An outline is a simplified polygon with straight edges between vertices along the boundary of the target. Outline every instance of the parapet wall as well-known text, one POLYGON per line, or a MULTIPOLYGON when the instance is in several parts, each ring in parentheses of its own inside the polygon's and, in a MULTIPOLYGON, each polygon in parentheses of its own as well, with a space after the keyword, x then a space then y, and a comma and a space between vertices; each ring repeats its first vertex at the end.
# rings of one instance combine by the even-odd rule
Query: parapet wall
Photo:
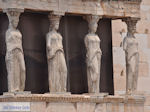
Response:
POLYGON ((81 95, 68 95, 46 94, 42 95, 38 94, 32 94, 28 95, 24 95, 10 96, 1 96, 0 99, 1 104, 2 104, 8 101, 11 102, 15 102, 19 104, 19 102, 24 102, 29 103, 30 106, 29 107, 31 112, 144 112, 144 97, 140 96, 99 96, 81 95))

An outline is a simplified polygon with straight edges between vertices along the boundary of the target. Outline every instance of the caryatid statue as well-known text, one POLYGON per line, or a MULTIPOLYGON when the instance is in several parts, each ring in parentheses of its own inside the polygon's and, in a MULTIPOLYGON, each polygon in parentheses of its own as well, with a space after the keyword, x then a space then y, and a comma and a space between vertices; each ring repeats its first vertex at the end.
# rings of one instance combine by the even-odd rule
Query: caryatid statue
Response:
POLYGON ((9 20, 9 25, 8 29, 6 33, 6 58, 5 56, 7 69, 8 77, 8 92, 17 92, 24 91, 25 87, 26 74, 25 70, 25 66, 24 55, 22 45, 22 35, 18 29, 17 28, 19 20, 20 15, 23 10, 19 9, 7 9, 3 11, 6 12, 7 15, 9 20))
POLYGON ((59 28, 59 24, 61 16, 52 14, 50 14, 49 17, 50 25, 49 32, 46 37, 46 42, 47 54, 48 68, 49 84, 49 88, 50 92, 54 93, 59 92, 66 92, 67 76, 67 68, 64 53, 62 41, 62 37, 57 31, 59 28))
POLYGON ((138 75, 139 59, 138 43, 134 35, 134 34, 136 31, 136 24, 138 20, 139 19, 130 18, 128 18, 124 20, 126 22, 127 26, 127 31, 128 29, 127 36, 124 38, 123 43, 123 48, 125 52, 126 64, 126 72, 127 76, 126 80, 127 78, 126 84, 127 82, 126 90, 127 88, 127 94, 131 94, 136 91, 137 87, 138 75))
POLYGON ((101 54, 100 43, 100 39, 96 33, 98 25, 98 22, 100 18, 99 16, 90 15, 85 17, 85 19, 88 21, 89 31, 85 38, 85 44, 87 53, 86 56, 87 70, 88 86, 88 92, 91 93, 99 93, 99 89, 100 77, 100 72, 101 58, 102 52, 101 54))

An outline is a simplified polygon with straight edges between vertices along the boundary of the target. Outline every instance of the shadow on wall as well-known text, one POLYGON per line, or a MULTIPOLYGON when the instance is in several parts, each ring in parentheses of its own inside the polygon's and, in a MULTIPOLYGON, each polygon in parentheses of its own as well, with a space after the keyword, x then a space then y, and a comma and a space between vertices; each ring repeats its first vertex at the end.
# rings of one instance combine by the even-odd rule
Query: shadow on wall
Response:
POLYGON ((98 36, 99 35, 101 42, 100 46, 102 51, 101 67, 101 71, 100 86, 100 91, 103 92, 107 92, 112 95, 114 94, 114 90, 113 75, 113 64, 112 47, 112 33, 111 20, 109 19, 103 19, 99 21, 98 26, 99 24, 97 32, 98 36))
POLYGON ((7 14, 0 14, 0 94, 2 94, 2 93, 7 91, 7 74, 5 60, 6 49, 5 40, 5 33, 8 28, 8 19, 6 15, 7 14))
MULTIPOLYGON (((49 28, 49 21, 46 13, 43 14, 37 13, 26 12, 21 15, 19 24, 18 29, 22 32, 23 38, 23 48, 25 57, 26 71, 26 91, 32 91, 32 93, 44 93, 49 92, 48 85, 48 73, 46 53, 46 42, 45 38, 49 28)), ((68 70, 68 91, 71 91, 71 93, 79 94, 88 92, 87 80, 86 71, 86 62, 85 64, 86 51, 84 43, 84 38, 88 31, 88 25, 86 21, 81 18, 83 17, 77 16, 66 16, 61 19, 59 32, 63 35, 63 42, 66 59, 68 70)), ((111 41, 112 43, 111 28, 111 20, 107 19, 104 19, 99 22, 99 27, 97 32, 101 40, 101 47, 103 54, 102 58, 101 73, 101 83, 100 90, 103 92, 108 92, 112 95, 114 91, 113 88, 113 76, 112 53, 112 46, 111 41)), ((7 91, 7 75, 5 61, 5 33, 7 29, 8 25, 8 17, 4 14, 0 14, 0 39, 1 37, 0 46, 0 93, 7 91)))

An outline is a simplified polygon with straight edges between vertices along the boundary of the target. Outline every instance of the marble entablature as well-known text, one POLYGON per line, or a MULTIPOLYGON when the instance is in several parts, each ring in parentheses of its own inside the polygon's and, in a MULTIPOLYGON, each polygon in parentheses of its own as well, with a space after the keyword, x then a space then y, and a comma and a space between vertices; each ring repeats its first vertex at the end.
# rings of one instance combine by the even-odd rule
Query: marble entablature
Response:
POLYGON ((134 2, 132 1, 122 1, 124 0, 118 1, 112 1, 100 0, 102 1, 96 0, 0 0, 0 10, 8 8, 18 8, 27 10, 38 11, 51 11, 55 13, 60 13, 58 14, 64 15, 65 13, 80 14, 88 14, 99 15, 104 16, 108 18, 119 18, 130 17, 134 17, 139 18, 140 16, 140 5, 141 1, 138 1, 138 0, 134 2))

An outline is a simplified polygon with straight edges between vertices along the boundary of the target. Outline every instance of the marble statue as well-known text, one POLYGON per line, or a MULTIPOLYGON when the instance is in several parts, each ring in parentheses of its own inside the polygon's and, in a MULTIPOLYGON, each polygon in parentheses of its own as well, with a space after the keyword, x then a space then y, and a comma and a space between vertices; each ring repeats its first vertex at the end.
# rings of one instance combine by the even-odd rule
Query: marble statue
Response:
POLYGON ((6 33, 6 58, 6 62, 8 77, 8 92, 19 92, 24 91, 25 87, 26 74, 25 70, 25 66, 24 55, 22 45, 22 35, 18 29, 17 28, 19 20, 19 17, 21 12, 17 10, 9 9, 6 11, 9 21, 9 27, 6 33))
POLYGON ((49 17, 50 23, 50 27, 49 32, 46 37, 47 56, 48 64, 48 68, 49 84, 49 88, 50 92, 56 93, 57 92, 66 92, 67 76, 67 68, 64 53, 62 42, 62 37, 57 31, 59 27, 59 22, 61 17, 53 14, 50 14, 49 17))
POLYGON ((88 92, 91 93, 99 93, 99 89, 100 77, 100 70, 101 58, 102 52, 101 54, 100 44, 100 40, 98 36, 98 35, 95 34, 97 30, 98 25, 97 22, 99 21, 100 17, 98 16, 94 16, 90 15, 92 16, 88 16, 84 18, 88 21, 89 25, 89 31, 85 38, 85 44, 87 53, 86 56, 87 70, 88 86, 88 92))
POLYGON ((124 38, 123 43, 123 48, 125 52, 126 62, 126 66, 127 82, 127 94, 131 94, 136 91, 137 87, 138 75, 139 59, 138 43, 134 35, 134 34, 136 31, 136 26, 137 20, 129 20, 131 19, 125 21, 127 25, 128 32, 126 37, 124 38))

